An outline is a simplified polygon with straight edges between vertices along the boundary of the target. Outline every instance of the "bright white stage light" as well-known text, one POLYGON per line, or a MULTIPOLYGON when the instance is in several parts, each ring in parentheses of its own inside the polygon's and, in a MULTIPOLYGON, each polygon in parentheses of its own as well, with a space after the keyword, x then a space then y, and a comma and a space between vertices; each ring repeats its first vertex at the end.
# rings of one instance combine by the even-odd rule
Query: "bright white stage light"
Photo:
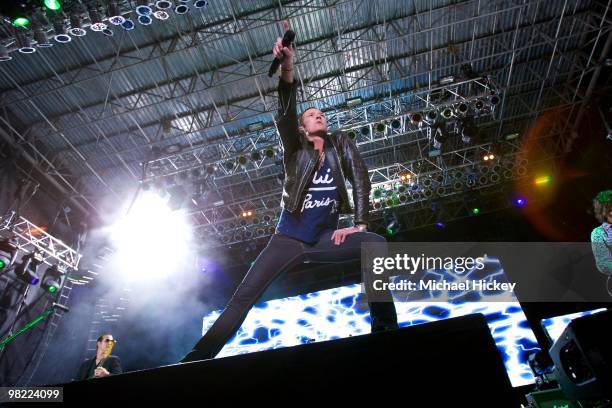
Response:
POLYGON ((167 204, 167 200, 152 192, 147 191, 140 195, 127 215, 113 226, 111 232, 111 239, 117 249, 116 258, 120 275, 126 277, 129 281, 150 280, 160 280, 177 272, 184 260, 188 258, 192 231, 185 214, 179 211, 172 211, 167 204))

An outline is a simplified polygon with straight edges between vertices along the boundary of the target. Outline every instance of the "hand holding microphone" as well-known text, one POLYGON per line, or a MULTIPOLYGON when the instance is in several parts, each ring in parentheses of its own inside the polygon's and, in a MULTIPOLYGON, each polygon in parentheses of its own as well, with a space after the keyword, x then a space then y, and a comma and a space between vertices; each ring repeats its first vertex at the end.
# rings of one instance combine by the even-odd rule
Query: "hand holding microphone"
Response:
POLYGON ((295 31, 289 30, 287 21, 284 22, 285 33, 282 39, 278 37, 273 47, 273 53, 275 58, 270 67, 268 74, 269 78, 273 76, 280 66, 284 71, 293 69, 294 51, 292 45, 295 38, 295 31))

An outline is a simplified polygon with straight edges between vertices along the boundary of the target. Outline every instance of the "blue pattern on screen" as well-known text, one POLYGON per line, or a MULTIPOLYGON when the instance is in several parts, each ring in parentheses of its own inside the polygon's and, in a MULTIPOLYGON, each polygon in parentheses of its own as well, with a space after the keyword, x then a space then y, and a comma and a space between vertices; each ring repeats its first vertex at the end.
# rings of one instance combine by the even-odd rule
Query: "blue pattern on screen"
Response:
MULTIPOLYGON (((370 333, 370 314, 359 283, 342 287, 260 303, 252 308, 238 332, 225 346, 217 356, 222 357, 302 344, 342 338, 370 333)), ((467 302, 457 300, 450 302, 413 301, 407 302, 395 302, 400 327, 414 325, 477 313, 485 314, 493 337, 502 357, 513 387, 533 383, 534 378, 527 362, 528 355, 539 350, 535 337, 518 302, 467 302)), ((215 310, 203 318, 203 334, 207 331, 221 313, 215 310)), ((457 299, 457 293, 437 293, 430 293, 430 298, 457 299)), ((499 263, 495 261, 497 268, 486 268, 499 279, 499 263)), ((478 293, 477 298, 494 298, 495 294, 478 293)), ((436 270, 428 272, 450 276, 453 272, 436 270)))

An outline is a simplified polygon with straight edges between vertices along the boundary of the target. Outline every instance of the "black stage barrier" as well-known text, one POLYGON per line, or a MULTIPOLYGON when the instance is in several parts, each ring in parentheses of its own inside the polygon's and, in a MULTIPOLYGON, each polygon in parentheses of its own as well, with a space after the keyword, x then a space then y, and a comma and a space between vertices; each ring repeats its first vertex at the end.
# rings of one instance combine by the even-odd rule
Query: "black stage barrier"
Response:
POLYGON ((69 403, 116 403, 123 400, 192 401, 199 406, 235 406, 237 402, 249 402, 258 406, 289 406, 308 402, 317 406, 329 406, 329 401, 359 403, 361 407, 371 404, 377 407, 390 402, 401 403, 402 407, 476 406, 499 407, 519 407, 501 358, 482 313, 465 316, 383 332, 223 358, 162 367, 103 378, 57 385, 64 387, 64 402, 69 403))

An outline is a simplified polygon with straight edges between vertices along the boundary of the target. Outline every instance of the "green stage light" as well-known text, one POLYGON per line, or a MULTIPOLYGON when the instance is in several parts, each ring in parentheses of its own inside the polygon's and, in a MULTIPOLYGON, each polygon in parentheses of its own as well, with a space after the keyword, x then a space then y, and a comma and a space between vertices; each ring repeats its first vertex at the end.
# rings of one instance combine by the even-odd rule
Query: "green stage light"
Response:
POLYGON ((61 7, 60 1, 58 0, 44 0, 44 4, 46 8, 50 9, 55 11, 60 9, 61 7))
POLYGON ((473 215, 478 215, 480 213, 480 209, 477 207, 473 207, 471 211, 473 215))
POLYGON ((15 26, 20 27, 24 27, 30 24, 30 22, 27 18, 23 17, 18 17, 14 19, 12 23, 15 26))

